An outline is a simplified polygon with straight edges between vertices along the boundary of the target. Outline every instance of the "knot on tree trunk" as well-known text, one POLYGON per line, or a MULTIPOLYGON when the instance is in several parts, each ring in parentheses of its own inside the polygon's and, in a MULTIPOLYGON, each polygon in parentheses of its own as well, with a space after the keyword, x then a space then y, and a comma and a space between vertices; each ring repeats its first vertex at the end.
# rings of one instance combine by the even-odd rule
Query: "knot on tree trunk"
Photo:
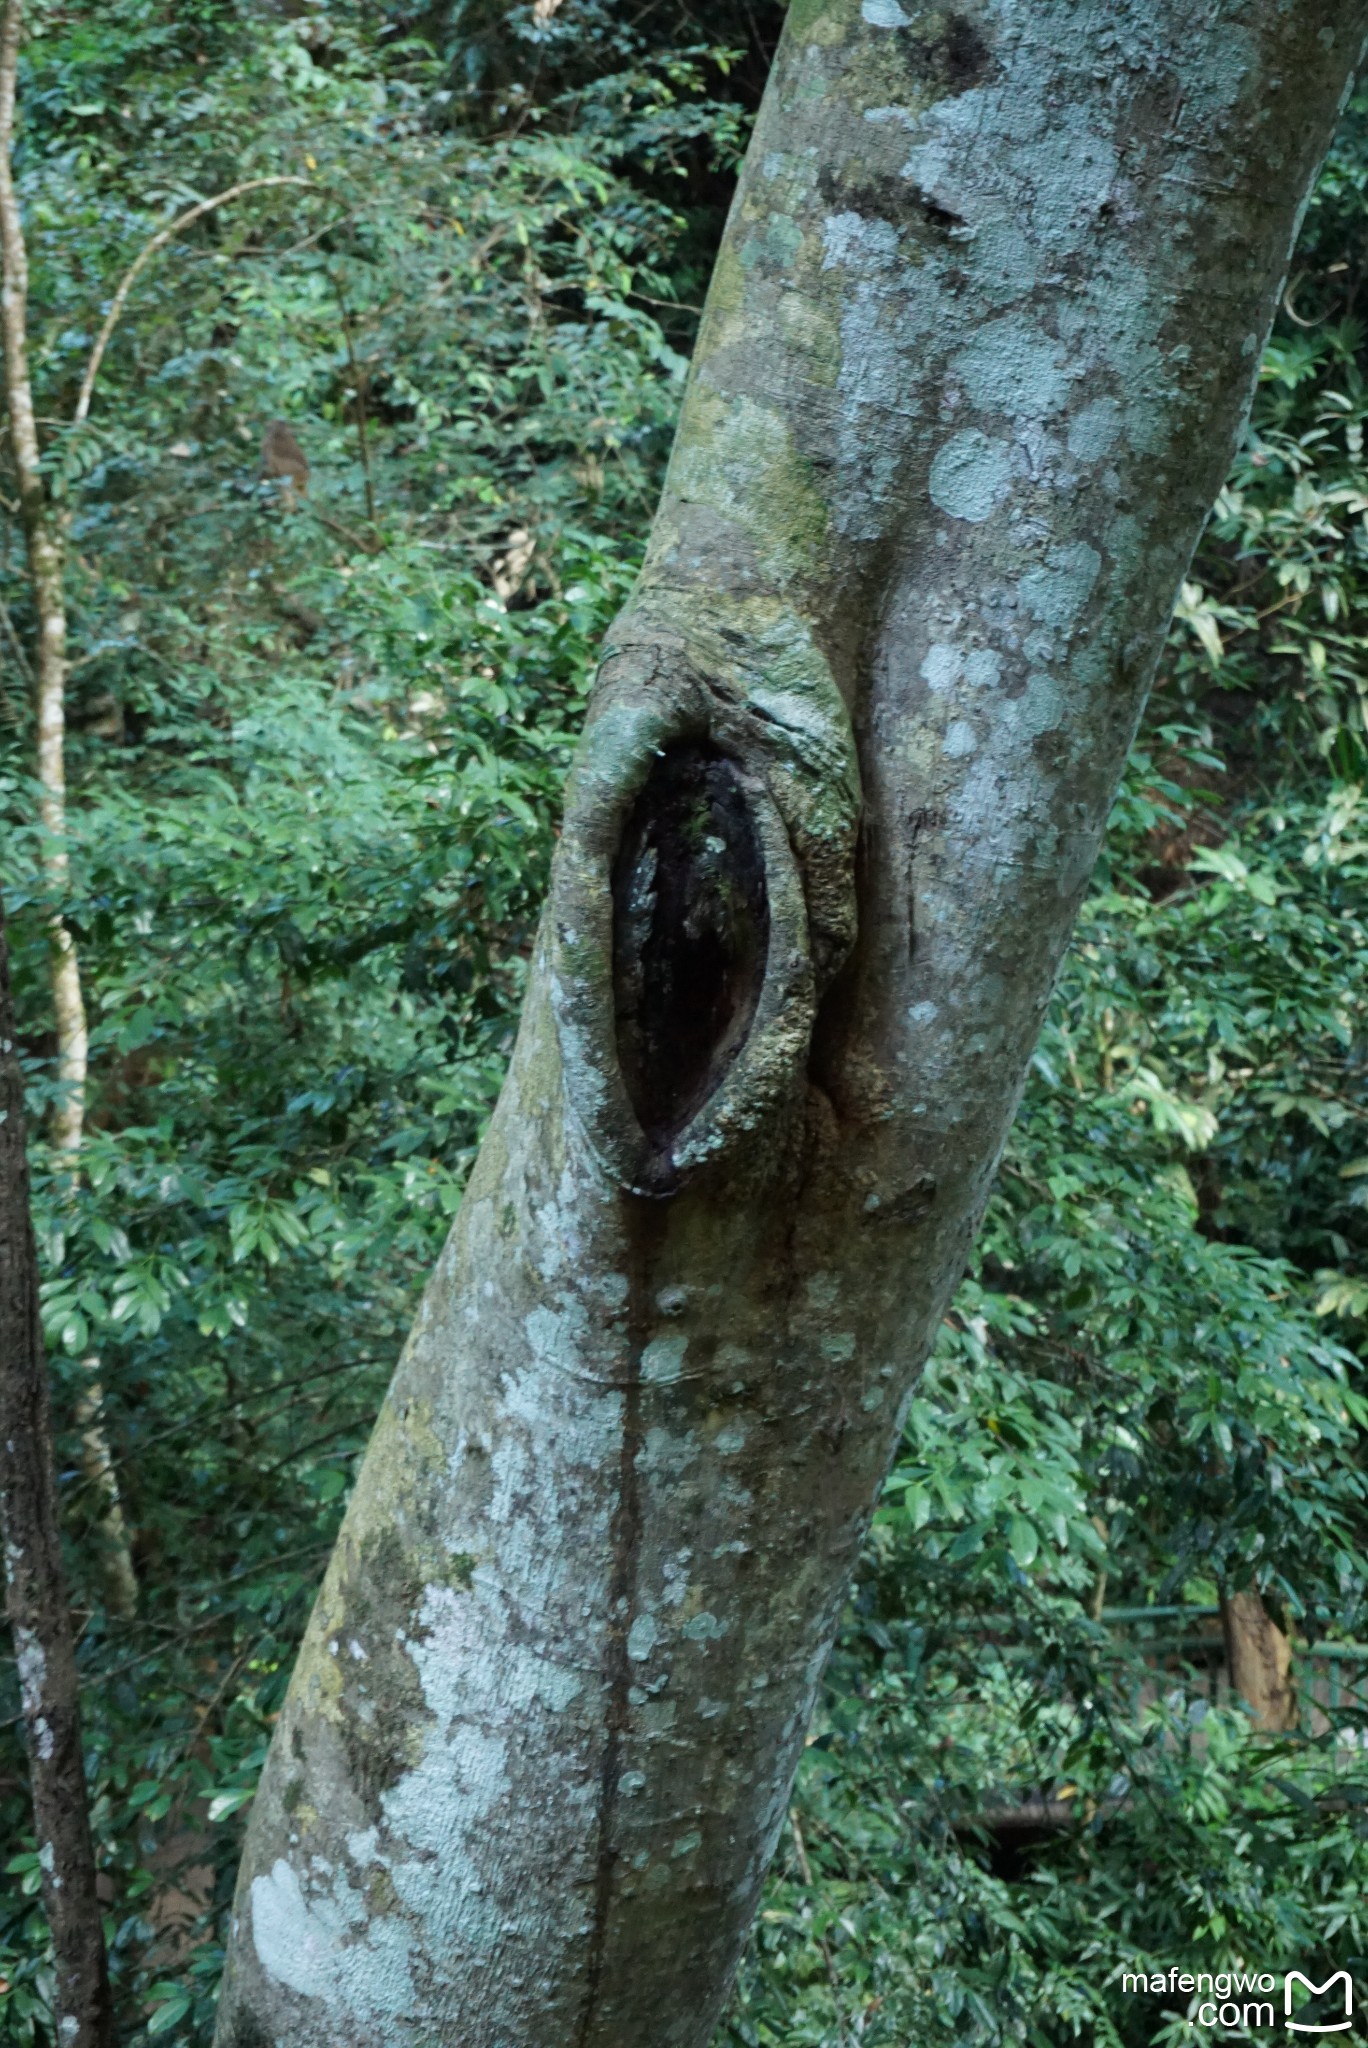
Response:
POLYGON ((770 918, 765 856, 754 813, 755 787, 736 763, 698 739, 667 746, 653 765, 628 817, 613 867, 613 979, 617 1056, 627 1094, 647 1140, 662 1151, 715 1094, 748 1039, 763 989, 769 956, 770 918))
POLYGON ((605 1173, 631 1192, 668 1197, 695 1170, 751 1140, 761 1153, 783 1128, 785 1107, 798 1096, 818 1001, 848 952, 855 934, 854 852, 860 801, 853 735, 831 673, 800 622, 772 601, 752 599, 724 605, 689 592, 647 590, 614 629, 590 709, 585 744, 570 787, 551 903, 551 980, 569 1103, 605 1173))

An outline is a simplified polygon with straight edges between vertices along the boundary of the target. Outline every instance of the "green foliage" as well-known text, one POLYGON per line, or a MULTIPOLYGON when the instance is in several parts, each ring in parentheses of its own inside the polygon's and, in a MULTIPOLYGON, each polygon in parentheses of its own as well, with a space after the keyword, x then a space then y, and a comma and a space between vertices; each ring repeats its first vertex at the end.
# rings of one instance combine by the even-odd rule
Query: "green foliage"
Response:
POLYGON ((1183 1702, 1181 1691, 1137 1711, 1114 1710, 1093 1656, 1066 1648, 1067 1628, 1040 1614, 1029 1674, 991 1640, 899 1644, 871 1677, 868 1657, 835 1665, 829 1721, 805 1758, 792 1833, 780 1847, 750 1960, 724 2039, 734 2043, 832 2048, 835 2043, 907 2044, 1088 2042, 1123 2048, 1153 2043, 1267 2038, 1189 2022, 1187 1995, 1126 1991, 1126 1974, 1306 1969, 1317 1982, 1364 1955, 1367 1860, 1357 1785, 1328 1790, 1324 1763, 1252 1737, 1244 1712, 1183 1702), (1023 1786, 1053 1787, 1057 1809, 1078 1816, 1054 1829, 1052 1843, 1005 1856, 991 1828, 1023 1786), (1074 1705, 1065 1687, 1095 1685, 1074 1705))
MULTIPOLYGON (((692 323, 778 10, 710 9, 706 38, 687 3, 268 9, 208 0, 39 9, 20 87, 36 352, 50 478, 71 530, 71 886, 60 907, 79 941, 91 1016, 93 1096, 80 1188, 58 1184, 40 1138, 34 1160, 100 1858, 126 2039, 207 2044, 237 1841, 304 1617, 389 1365, 455 1205, 510 1046, 566 765, 597 640, 630 586, 665 459, 692 323), (94 1358, 144 1593, 136 1622, 106 1611, 95 1495, 77 1421, 94 1358), (238 181, 283 176, 202 217, 143 270, 112 338, 85 427, 63 426, 117 283, 158 228, 238 181), (304 495, 259 474, 270 420, 287 422, 310 466, 304 495)), ((1368 879, 1363 613, 1368 521, 1357 293, 1368 180, 1363 110, 1352 109, 1320 185, 1249 435, 1197 560, 975 1260, 908 1417, 724 2041, 728 2044, 1199 2042, 1177 1999, 1121 1994, 1125 1970, 1299 1965, 1318 1978, 1366 1953, 1362 1756, 1315 1731, 1270 1741, 1206 1684, 1217 1595, 1252 1585, 1300 1640, 1336 1646, 1368 1632, 1362 1340, 1368 1293, 1364 958, 1368 879), (1054 1819, 1023 1839, 1002 1824, 1029 1797, 1054 1819)), ((35 1122, 55 1092, 30 718, 10 669, 0 747, 6 889, 35 1122)), ((9 1666, 0 1674, 0 2043, 46 2042, 51 1984, 9 1666)), ((0 573, 16 637, 33 629, 11 526, 0 573)))

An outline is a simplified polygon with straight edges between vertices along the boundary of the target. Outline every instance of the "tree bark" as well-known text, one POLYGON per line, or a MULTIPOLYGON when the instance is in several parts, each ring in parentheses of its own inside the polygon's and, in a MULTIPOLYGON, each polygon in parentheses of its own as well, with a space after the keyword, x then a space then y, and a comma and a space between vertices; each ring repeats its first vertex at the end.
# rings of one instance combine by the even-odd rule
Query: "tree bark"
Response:
MULTIPOLYGON (((0 249, 3 253, 3 287, 0 291, 10 436, 38 627, 35 663, 38 774, 49 881, 64 890, 69 870, 65 839, 64 703, 67 635, 62 541, 50 514, 43 479, 27 354, 27 253, 12 168, 17 62, 23 26, 20 0, 8 0, 0 28, 0 249)), ((53 1126, 54 1141, 61 1150, 79 1150, 87 1060, 87 1029, 74 942, 59 917, 53 918, 53 995, 59 1045, 58 1077, 63 1087, 53 1126)))
POLYGON ((114 2032, 81 1746, 77 1677, 62 1557, 48 1389, 39 1310, 36 1250, 31 1223, 25 1142, 24 1083, 16 1052, 3 907, 0 902, 0 1543, 3 1547, 7 1604, 19 1673, 44 1898, 56 1963, 55 2015, 59 2048, 113 2048, 114 2032))
POLYGON ((1238 1695, 1245 1701, 1258 1728, 1265 1733, 1284 1733, 1297 1727, 1299 1716, 1292 1671, 1291 1643, 1268 1612, 1257 1590, 1252 1587, 1233 1593, 1222 1593, 1220 1605, 1230 1683, 1238 1695))
MULTIPOLYGON (((0 254, 4 258, 0 302, 10 434, 38 631, 34 666, 37 724, 37 757, 44 874, 54 899, 60 900, 70 883, 66 833, 65 702, 67 630, 62 536, 43 483, 27 350, 27 252, 12 167, 18 53, 23 26, 21 0, 8 0, 0 25, 0 254)), ((88 1032, 76 945, 59 911, 51 917, 51 983, 57 1041, 57 1077, 60 1091, 52 1122, 52 1142, 75 1180, 82 1140, 88 1072, 88 1032)), ((137 1609, 137 1587, 126 1526, 102 1418, 103 1396, 97 1358, 83 1361, 88 1378, 79 1402, 84 1468, 97 1508, 101 1563, 110 1611, 126 1617, 137 1609)))
POLYGON ((307 1636, 255 1806, 235 1907, 218 2048, 447 2043, 479 2048, 702 2048, 724 2000, 780 1827, 815 1692, 910 1386, 961 1273, 1185 568, 1240 431, 1299 217, 1368 26, 1366 0, 969 0, 956 12, 898 0, 794 0, 715 272, 667 483, 640 583, 610 636, 570 788, 564 831, 512 1067, 460 1213, 387 1397, 307 1636))

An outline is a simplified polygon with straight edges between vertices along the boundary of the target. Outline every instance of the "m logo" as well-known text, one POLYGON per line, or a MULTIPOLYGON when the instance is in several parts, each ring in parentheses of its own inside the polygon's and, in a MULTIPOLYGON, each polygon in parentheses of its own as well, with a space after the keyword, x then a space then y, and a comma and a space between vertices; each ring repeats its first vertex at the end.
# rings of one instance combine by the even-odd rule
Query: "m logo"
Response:
POLYGON ((1297 2032, 1319 2034, 1349 2030, 1352 2024, 1353 2000, 1353 1984, 1348 1970, 1340 1971, 1320 1985, 1315 1985, 1302 1973, 1294 1970, 1287 1973, 1284 1985, 1284 2003, 1287 2028, 1297 2032), (1338 1984, 1343 1984, 1345 2018, 1327 2024, 1316 2024, 1301 2022, 1291 2017, 1294 1982, 1301 1984, 1312 1997, 1321 1996, 1329 1992, 1338 1984))

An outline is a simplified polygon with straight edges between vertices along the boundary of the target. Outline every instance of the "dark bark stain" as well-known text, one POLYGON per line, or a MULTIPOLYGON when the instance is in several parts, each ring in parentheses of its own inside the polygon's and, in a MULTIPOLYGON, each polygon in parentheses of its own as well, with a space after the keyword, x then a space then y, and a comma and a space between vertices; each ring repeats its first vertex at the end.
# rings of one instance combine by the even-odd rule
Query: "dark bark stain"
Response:
POLYGON ((694 742, 669 748, 660 758, 633 808, 614 867, 614 988, 619 1062, 630 1099, 645 1133, 662 1151, 714 1093, 748 1036, 764 978, 769 940, 769 917, 763 858, 741 774, 731 761, 694 742))
POLYGON ((941 13, 928 11, 894 38, 880 37, 880 45, 901 63, 919 95, 928 89, 942 96, 962 94, 980 83, 993 67, 993 49, 981 26, 968 12, 948 11, 941 13))
MULTIPOLYGON (((993 67, 993 50, 979 25, 968 14, 952 12, 921 21, 890 41, 878 39, 896 66, 905 72, 913 102, 924 102, 927 96, 952 98, 978 85, 993 67)), ((951 238, 967 229, 965 218, 941 198, 903 174, 844 178, 833 168, 825 168, 817 174, 817 190, 825 205, 855 212, 866 218, 914 227, 918 221, 940 239, 951 238)))
POLYGON ((916 195, 921 212, 928 225, 946 234, 965 225, 964 217, 941 203, 923 191, 917 190, 916 195))
POLYGON ((867 1224, 911 1224, 924 1220, 935 1206, 938 1190, 936 1178, 930 1172, 922 1172, 909 1185, 890 1196, 879 1199, 877 1205, 866 1208, 864 1220, 867 1224))
POLYGON ((918 845, 924 833, 943 831, 947 815, 940 809, 918 806, 906 813, 903 834, 903 857, 902 896, 906 908, 907 956, 910 961, 916 952, 916 907, 915 864, 918 845))
POLYGON ((241 2010, 233 2014, 228 2035, 218 2048, 275 2048, 274 2038, 251 2011, 241 2010))
POLYGON ((951 14, 947 20, 944 34, 932 48, 933 59, 948 85, 955 91, 964 91, 978 83, 992 65, 991 49, 978 25, 965 15, 951 14))

